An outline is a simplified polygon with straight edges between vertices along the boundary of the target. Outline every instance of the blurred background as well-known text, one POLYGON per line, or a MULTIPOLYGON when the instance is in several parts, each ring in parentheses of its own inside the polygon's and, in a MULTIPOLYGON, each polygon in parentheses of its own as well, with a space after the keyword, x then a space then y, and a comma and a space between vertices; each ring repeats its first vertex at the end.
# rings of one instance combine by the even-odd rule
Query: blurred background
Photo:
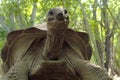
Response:
MULTIPOLYGON (((69 28, 70 28, 76 31, 79 31, 88 33, 90 38, 90 45, 91 43, 93 49, 93 53, 91 61, 92 62, 101 66, 102 68, 107 70, 110 75, 119 75, 120 77, 120 1, 118 0, 0 0, 0 51, 4 45, 6 41, 7 34, 12 31, 15 30, 24 29, 28 28, 37 24, 40 24, 46 21, 46 14, 48 11, 50 9, 57 6, 61 6, 65 7, 68 11, 70 17, 70 21, 69 28)), ((0 61, 0 65, 2 63, 1 59, 0 61)))

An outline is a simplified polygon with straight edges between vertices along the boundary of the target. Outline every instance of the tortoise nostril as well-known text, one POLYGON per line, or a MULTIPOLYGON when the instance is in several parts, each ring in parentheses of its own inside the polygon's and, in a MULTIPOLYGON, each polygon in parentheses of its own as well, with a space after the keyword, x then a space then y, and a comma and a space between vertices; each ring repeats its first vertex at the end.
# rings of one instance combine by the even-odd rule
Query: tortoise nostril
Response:
POLYGON ((58 13, 57 15, 57 19, 60 20, 64 20, 64 17, 62 13, 58 13))
POLYGON ((61 13, 59 13, 58 16, 61 17, 64 15, 61 13))

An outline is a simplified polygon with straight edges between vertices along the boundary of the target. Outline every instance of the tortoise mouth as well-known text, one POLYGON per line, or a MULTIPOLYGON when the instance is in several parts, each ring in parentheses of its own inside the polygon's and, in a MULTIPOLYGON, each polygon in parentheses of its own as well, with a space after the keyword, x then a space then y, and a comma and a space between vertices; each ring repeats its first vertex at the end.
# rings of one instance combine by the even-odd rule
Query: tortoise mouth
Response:
POLYGON ((69 21, 69 17, 61 17, 59 18, 49 18, 48 17, 47 22, 65 22, 69 21))
POLYGON ((47 21, 47 23, 57 23, 55 24, 60 23, 66 23, 70 21, 66 20, 62 20, 58 21, 60 20, 55 21, 57 20, 53 20, 51 21, 47 21))
POLYGON ((47 28, 50 29, 57 29, 55 30, 67 29, 68 25, 69 25, 69 21, 68 20, 64 21, 66 20, 62 21, 64 20, 60 21, 52 20, 54 21, 47 21, 47 28))

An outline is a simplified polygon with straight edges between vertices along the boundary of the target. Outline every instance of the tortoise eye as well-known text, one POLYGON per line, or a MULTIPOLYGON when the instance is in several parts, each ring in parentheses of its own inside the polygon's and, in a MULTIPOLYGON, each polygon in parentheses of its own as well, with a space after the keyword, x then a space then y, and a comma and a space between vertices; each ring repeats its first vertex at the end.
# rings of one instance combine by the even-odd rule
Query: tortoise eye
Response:
POLYGON ((51 10, 47 13, 50 15, 53 15, 53 13, 54 15, 53 10, 51 10))
POLYGON ((66 9, 65 8, 64 12, 66 15, 68 13, 66 9))

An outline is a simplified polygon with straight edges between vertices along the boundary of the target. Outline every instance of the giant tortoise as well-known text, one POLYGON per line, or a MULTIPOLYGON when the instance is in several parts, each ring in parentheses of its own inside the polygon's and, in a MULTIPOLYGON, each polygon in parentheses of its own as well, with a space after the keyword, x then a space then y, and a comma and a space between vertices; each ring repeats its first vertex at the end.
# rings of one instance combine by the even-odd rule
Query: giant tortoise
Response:
POLYGON ((69 18, 68 13, 66 9, 61 7, 57 7, 48 11, 46 19, 46 26, 42 26, 46 29, 42 29, 41 26, 35 27, 31 27, 27 29, 18 30, 10 32, 7 37, 7 41, 3 49, 2 50, 1 57, 3 62, 2 67, 3 80, 112 80, 105 71, 98 66, 93 64, 89 61, 91 57, 92 51, 92 49, 89 43, 89 37, 87 33, 82 32, 78 32, 68 28, 69 22, 69 18))

